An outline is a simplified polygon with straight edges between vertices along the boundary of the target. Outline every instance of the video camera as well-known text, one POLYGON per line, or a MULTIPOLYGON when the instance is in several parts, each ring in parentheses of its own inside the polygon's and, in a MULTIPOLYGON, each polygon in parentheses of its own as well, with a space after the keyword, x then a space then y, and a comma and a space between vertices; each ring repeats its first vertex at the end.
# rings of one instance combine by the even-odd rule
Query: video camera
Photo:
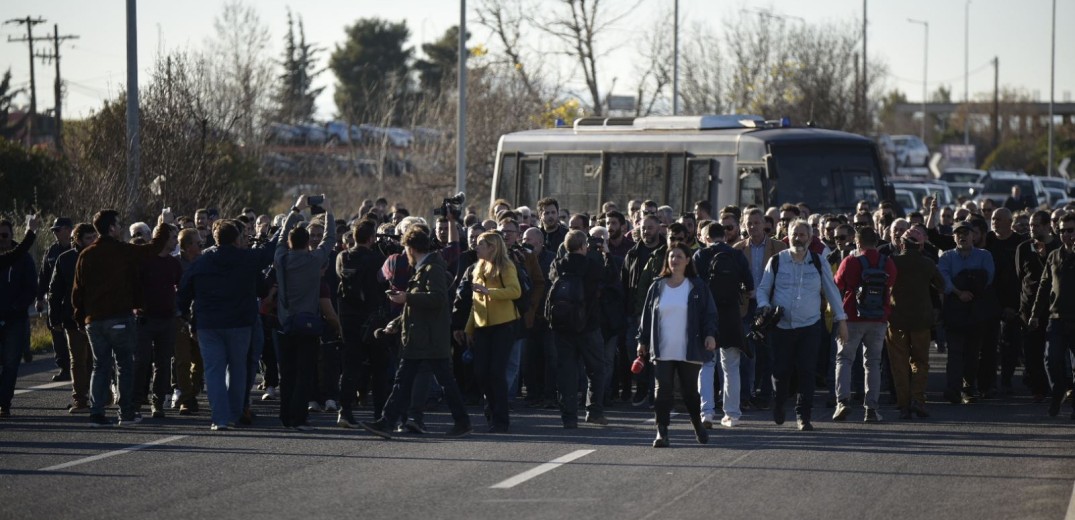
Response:
POLYGON ((766 337, 782 318, 784 314, 784 308, 779 306, 774 307, 766 307, 756 315, 750 331, 746 337, 757 342, 761 342, 765 341, 766 337))
POLYGON ((452 197, 443 199, 441 207, 435 208, 433 211, 434 216, 441 216, 448 217, 450 214, 456 221, 461 220, 461 218, 463 207, 466 201, 466 196, 464 192, 460 192, 452 197))

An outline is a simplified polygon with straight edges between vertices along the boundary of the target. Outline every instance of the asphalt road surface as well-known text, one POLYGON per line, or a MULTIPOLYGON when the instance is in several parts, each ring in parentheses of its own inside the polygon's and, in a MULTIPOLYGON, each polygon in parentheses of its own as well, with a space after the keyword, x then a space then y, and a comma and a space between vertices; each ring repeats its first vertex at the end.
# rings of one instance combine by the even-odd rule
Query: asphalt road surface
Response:
MULTIPOLYGON (((514 406, 512 433, 503 436, 479 433, 455 441, 442 436, 452 423, 444 405, 426 416, 431 435, 402 434, 388 442, 361 431, 335 427, 335 414, 313 414, 314 431, 302 433, 279 428, 274 403, 257 402, 254 426, 211 433, 205 405, 199 415, 149 420, 133 427, 90 429, 87 415, 66 414, 69 387, 50 384, 51 360, 42 358, 23 368, 11 418, 0 420, 0 518, 460 518, 525 519, 629 518, 960 519, 1075 519, 1075 426, 1068 403, 1059 418, 1047 418, 1044 406, 1022 394, 965 406, 930 402, 931 418, 900 422, 888 407, 880 424, 863 424, 860 406, 845 423, 833 423, 818 393, 814 432, 795 431, 794 420, 776 427, 769 412, 749 411, 737 428, 714 428, 709 445, 697 444, 684 414, 673 417, 670 449, 652 449, 652 411, 620 404, 609 411, 610 426, 562 430, 557 412, 514 406)), ((931 392, 939 394, 944 362, 934 354, 931 392)), ((470 408, 476 426, 481 424, 481 409, 470 408)), ((360 420, 369 419, 370 409, 355 411, 360 420)))

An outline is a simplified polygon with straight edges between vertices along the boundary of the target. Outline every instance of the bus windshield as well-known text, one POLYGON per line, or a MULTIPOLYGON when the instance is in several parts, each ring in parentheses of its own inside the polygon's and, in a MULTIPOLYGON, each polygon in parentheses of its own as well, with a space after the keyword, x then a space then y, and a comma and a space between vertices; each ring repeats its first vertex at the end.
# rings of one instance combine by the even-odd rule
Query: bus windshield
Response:
POLYGON ((770 149, 773 159, 773 170, 769 176, 769 205, 776 206, 787 203, 807 202, 814 212, 852 211, 859 200, 866 200, 875 205, 880 199, 877 182, 880 176, 872 149, 866 146, 843 144, 811 144, 805 145, 773 144, 770 149))

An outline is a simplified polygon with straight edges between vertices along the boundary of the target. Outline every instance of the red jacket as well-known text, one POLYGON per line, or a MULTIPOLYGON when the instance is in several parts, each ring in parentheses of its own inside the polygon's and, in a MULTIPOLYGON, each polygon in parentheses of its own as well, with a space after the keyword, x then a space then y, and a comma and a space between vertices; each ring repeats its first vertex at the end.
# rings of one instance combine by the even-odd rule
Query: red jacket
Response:
MULTIPOLYGON (((861 282, 862 268, 859 257, 865 255, 870 266, 877 266, 881 255, 875 247, 866 250, 859 255, 848 256, 842 261, 835 276, 835 283, 842 293, 844 310, 848 317, 848 321, 880 321, 858 318, 856 294, 861 282)), ((888 293, 884 301, 884 321, 887 321, 891 311, 891 289, 896 281, 897 271, 895 264, 890 258, 886 258, 884 269, 888 275, 887 283, 888 293)))

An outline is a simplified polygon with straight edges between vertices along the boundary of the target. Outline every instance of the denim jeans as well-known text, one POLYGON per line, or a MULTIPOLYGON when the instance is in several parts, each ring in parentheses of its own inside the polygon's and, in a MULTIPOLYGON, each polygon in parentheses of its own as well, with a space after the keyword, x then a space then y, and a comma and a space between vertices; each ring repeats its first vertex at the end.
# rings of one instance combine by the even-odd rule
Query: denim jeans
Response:
MULTIPOLYGON (((525 336, 520 338, 515 339, 512 345, 507 367, 507 374, 508 393, 509 399, 514 399, 519 393, 520 373, 523 347, 526 342, 525 336)), ((523 323, 520 319, 518 327, 523 327, 523 323)))
POLYGON ((710 416, 714 415, 715 409, 715 384, 714 380, 717 360, 715 359, 703 363, 700 368, 697 382, 700 401, 700 409, 702 416, 710 416))
POLYGON ((772 331, 773 361, 772 379, 774 395, 774 407, 783 406, 791 392, 791 379, 797 379, 795 412, 798 417, 807 420, 811 419, 815 382, 814 371, 823 322, 819 321, 812 325, 794 329, 777 328, 772 331))
POLYGON ((137 327, 137 346, 134 356, 134 398, 136 406, 149 402, 156 407, 162 407, 164 398, 171 390, 171 365, 176 343, 176 322, 178 318, 170 317, 168 318, 147 318, 144 323, 137 327))
POLYGON ((113 362, 117 369, 120 415, 124 419, 132 418, 137 408, 133 398, 133 364, 137 338, 136 322, 133 315, 124 317, 92 321, 86 327, 94 359, 91 380, 91 415, 104 415, 104 408, 109 402, 109 392, 113 362))
POLYGON ((865 376, 865 409, 878 409, 881 389, 881 360, 887 326, 887 322, 847 321, 848 339, 847 343, 837 340, 836 377, 836 396, 839 401, 849 400, 851 389, 852 367, 860 344, 865 346, 864 362, 865 376))
POLYGON ((723 408, 725 416, 735 419, 741 418, 740 400, 742 387, 740 379, 741 353, 739 348, 719 348, 720 361, 723 378, 723 408))
POLYGON ((0 368, 0 408, 8 409, 11 405, 19 369, 24 352, 30 348, 29 319, 19 319, 7 321, 0 329, 0 358, 4 364, 0 368))
POLYGON ((603 416, 604 385, 606 380, 604 373, 605 368, 604 349, 600 329, 576 334, 555 333, 555 341, 558 351, 558 389, 560 396, 561 418, 565 424, 577 422, 578 416, 579 365, 583 363, 589 389, 587 396, 587 413, 594 417, 603 416))
POLYGON ((251 328, 248 326, 223 329, 201 329, 197 331, 200 350, 205 364, 205 376, 209 401, 212 410, 211 419, 213 424, 226 425, 236 422, 243 411, 246 392, 248 358, 251 345, 251 328))
MULTIPOLYGON (((1045 364, 1053 396, 1062 396, 1072 385, 1072 373, 1070 367, 1070 356, 1075 356, 1075 324, 1065 323, 1061 320, 1051 319, 1048 324, 1047 333, 1049 339, 1047 349, 1045 364)), ((1072 406, 1075 408, 1075 401, 1072 406)))

